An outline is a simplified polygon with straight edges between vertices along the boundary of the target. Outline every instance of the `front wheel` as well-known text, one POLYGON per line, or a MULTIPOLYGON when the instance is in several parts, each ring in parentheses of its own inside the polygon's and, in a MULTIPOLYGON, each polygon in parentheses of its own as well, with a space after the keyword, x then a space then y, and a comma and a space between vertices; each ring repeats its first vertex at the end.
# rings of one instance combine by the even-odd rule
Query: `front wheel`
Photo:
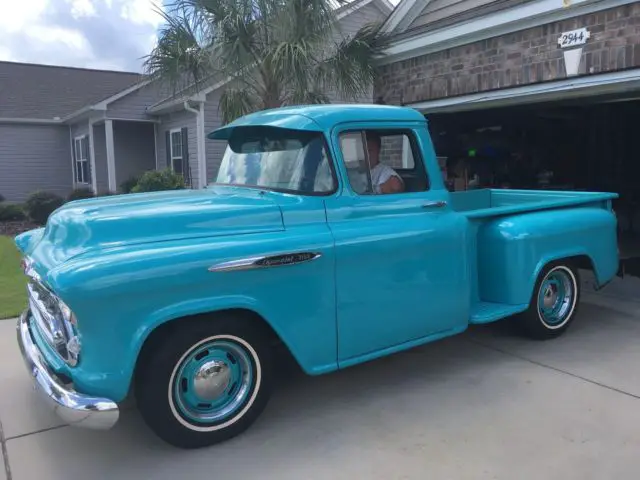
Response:
POLYGON ((225 318, 199 321, 187 324, 153 345, 153 350, 145 359, 137 376, 136 393, 138 407, 147 425, 161 438, 168 443, 181 448, 197 448, 217 443, 232 438, 247 429, 265 408, 271 389, 271 352, 265 336, 255 323, 242 318, 225 318))
POLYGON ((573 265, 564 261, 559 261, 548 265, 542 270, 537 280, 528 310, 521 314, 517 320, 519 325, 527 336, 537 339, 547 339, 557 337, 564 333, 573 321, 575 317, 580 296, 580 285, 579 274, 573 265))

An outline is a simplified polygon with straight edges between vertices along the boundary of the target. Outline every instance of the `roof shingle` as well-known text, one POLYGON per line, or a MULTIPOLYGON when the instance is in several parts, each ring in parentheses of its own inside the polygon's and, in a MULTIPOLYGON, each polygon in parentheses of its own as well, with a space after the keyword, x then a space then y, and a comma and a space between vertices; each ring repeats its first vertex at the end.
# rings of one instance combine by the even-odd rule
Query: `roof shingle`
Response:
POLYGON ((84 107, 101 101, 141 81, 143 77, 138 73, 97 70, 0 61, 0 118, 51 119, 68 115, 84 107))

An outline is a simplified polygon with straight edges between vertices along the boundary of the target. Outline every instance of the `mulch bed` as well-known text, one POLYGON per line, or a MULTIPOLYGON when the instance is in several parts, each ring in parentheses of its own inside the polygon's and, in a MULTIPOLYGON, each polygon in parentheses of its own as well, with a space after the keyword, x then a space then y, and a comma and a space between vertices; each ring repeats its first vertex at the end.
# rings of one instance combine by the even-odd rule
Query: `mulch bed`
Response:
POLYGON ((32 229, 38 228, 40 226, 30 221, 9 221, 7 222, 0 222, 0 235, 5 235, 13 237, 19 234, 32 229))

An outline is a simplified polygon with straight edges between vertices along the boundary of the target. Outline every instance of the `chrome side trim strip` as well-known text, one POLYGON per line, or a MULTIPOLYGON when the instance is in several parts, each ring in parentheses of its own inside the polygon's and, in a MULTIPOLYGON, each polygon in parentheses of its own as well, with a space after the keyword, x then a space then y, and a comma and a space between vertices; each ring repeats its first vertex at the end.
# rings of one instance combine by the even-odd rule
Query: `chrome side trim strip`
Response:
POLYGON ((251 257, 229 261, 216 264, 207 269, 211 272, 222 272, 243 270, 258 269, 306 263, 317 259, 323 255, 318 252, 293 252, 266 256, 259 256, 251 257))

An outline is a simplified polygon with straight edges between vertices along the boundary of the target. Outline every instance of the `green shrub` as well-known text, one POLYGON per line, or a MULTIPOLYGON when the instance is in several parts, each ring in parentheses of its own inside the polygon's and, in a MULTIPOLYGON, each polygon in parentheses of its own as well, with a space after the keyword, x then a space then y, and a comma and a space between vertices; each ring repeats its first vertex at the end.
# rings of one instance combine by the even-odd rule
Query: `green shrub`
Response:
POLYGON ((29 196, 25 204, 25 209, 29 218, 36 223, 42 225, 46 224, 47 219, 52 212, 65 203, 63 198, 53 193, 44 191, 36 191, 29 196))
POLYGON ((170 190, 176 190, 185 188, 184 178, 180 175, 175 173, 170 169, 166 169, 161 171, 149 171, 143 174, 136 186, 132 188, 131 192, 134 193, 170 190))
POLYGON ((25 220, 26 216, 24 211, 20 205, 16 204, 4 204, 0 204, 0 222, 11 221, 16 221, 25 220))
POLYGON ((85 188, 79 188, 75 189, 71 192, 67 198, 68 201, 78 200, 83 199, 92 198, 95 196, 93 190, 89 188, 83 187, 85 188))
POLYGON ((138 177, 130 177, 130 178, 126 180, 120 184, 120 189, 119 189, 121 193, 126 194, 131 193, 132 189, 138 184, 140 178, 138 177))
POLYGON ((6 197, 3 197, 0 193, 0 202, 4 202, 5 198, 6 197))

